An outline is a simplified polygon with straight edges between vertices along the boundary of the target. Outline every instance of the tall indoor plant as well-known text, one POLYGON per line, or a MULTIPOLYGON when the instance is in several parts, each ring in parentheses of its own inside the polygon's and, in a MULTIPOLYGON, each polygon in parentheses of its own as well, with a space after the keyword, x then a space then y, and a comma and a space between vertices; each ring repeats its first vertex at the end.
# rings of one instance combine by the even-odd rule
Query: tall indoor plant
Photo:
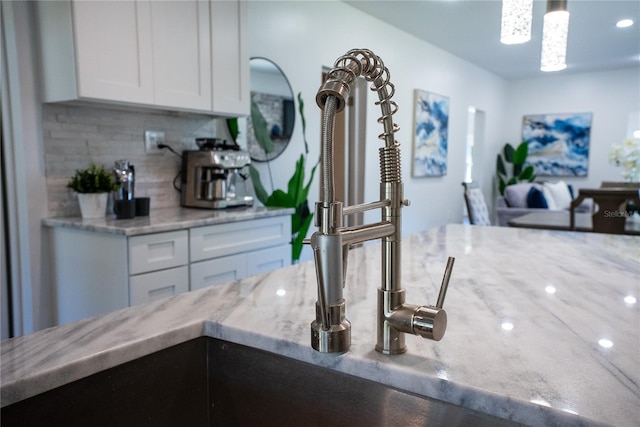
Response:
MULTIPOLYGON (((276 189, 269 195, 261 181, 259 171, 250 164, 250 172, 256 196, 260 202, 269 207, 281 207, 296 208, 291 218, 292 243, 292 262, 297 262, 300 258, 304 240, 314 215, 310 211, 307 198, 310 187, 314 177, 318 162, 313 166, 309 179, 305 183, 305 174, 306 158, 309 152, 306 137, 306 122, 304 114, 304 103, 299 92, 297 96, 298 104, 298 109, 301 119, 302 128, 305 151, 301 154, 296 163, 293 175, 289 180, 286 191, 281 189, 276 189)), ((256 139, 261 148, 267 153, 273 151, 273 143, 269 135, 266 121, 256 106, 252 104, 251 111, 251 118, 256 139)), ((271 172, 269 168, 270 181, 272 184, 271 172)), ((233 124, 230 128, 233 134, 233 124)))
POLYGON ((82 217, 87 219, 104 217, 106 213, 108 194, 116 189, 116 185, 110 173, 107 172, 102 165, 98 165, 91 163, 89 168, 77 170, 72 178, 68 182, 67 187, 73 190, 77 193, 82 217))
POLYGON ((528 155, 528 143, 522 142, 516 149, 511 144, 506 143, 501 154, 497 154, 497 160, 496 169, 498 180, 500 194, 503 195, 506 187, 521 182, 533 182, 536 177, 533 166, 529 165, 525 167, 526 160, 528 155))

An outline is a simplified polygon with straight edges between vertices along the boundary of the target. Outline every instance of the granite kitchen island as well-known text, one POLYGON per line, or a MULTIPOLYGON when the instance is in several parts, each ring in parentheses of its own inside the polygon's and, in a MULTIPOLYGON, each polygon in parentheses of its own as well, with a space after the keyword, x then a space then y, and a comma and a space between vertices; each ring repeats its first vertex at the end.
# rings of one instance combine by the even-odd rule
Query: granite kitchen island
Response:
POLYGON ((64 325, 1 342, 2 407, 97 372, 203 335, 255 347, 528 425, 599 425, 636 426, 640 417, 640 304, 640 237, 602 234, 456 225, 449 225, 403 238, 403 286, 407 292, 407 301, 416 304, 434 304, 448 255, 457 257, 445 305, 449 319, 446 334, 439 343, 407 335, 407 353, 390 357, 375 352, 376 303, 380 274, 380 247, 375 243, 350 251, 345 293, 347 317, 352 322, 352 346, 348 354, 321 354, 311 349, 309 326, 315 315, 316 287, 315 265, 309 262, 167 299, 64 325))

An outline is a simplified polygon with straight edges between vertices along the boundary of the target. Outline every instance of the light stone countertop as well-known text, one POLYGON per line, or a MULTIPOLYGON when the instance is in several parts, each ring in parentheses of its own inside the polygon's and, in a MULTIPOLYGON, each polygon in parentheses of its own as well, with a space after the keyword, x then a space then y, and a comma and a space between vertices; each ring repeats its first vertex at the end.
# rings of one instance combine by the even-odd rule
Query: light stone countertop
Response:
POLYGON ((309 326, 315 313, 316 284, 314 263, 308 262, 226 284, 38 332, 1 342, 1 402, 4 406, 74 380, 176 344, 204 335, 255 347, 372 380, 529 425, 596 425, 637 426, 640 413, 640 304, 629 297, 640 298, 640 237, 630 236, 493 227, 450 225, 403 238, 403 281, 408 304, 434 304, 448 255, 457 257, 445 305, 448 316, 447 333, 439 343, 407 335, 407 353, 390 357, 375 352, 375 313, 380 274, 380 244, 372 244, 350 251, 345 292, 347 318, 352 322, 352 350, 342 355, 318 353, 311 349, 309 326))
POLYGON ((97 232, 126 235, 131 236, 170 231, 186 229, 195 227, 249 220, 277 216, 290 215, 296 211, 292 208, 259 207, 239 207, 215 210, 191 208, 175 207, 152 209, 149 216, 139 217, 131 219, 116 219, 113 213, 102 218, 92 219, 84 219, 80 217, 62 218, 50 218, 42 220, 43 225, 51 227, 65 227, 97 232))

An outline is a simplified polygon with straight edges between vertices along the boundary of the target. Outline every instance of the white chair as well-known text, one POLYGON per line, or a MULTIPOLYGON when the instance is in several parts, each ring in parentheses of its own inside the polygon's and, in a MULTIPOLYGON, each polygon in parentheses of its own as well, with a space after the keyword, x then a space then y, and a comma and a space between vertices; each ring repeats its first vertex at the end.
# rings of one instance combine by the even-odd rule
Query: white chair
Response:
POLYGON ((462 185, 464 188, 464 195, 470 223, 474 225, 490 226, 491 224, 489 217, 488 209, 482 192, 478 184, 474 182, 468 183, 463 182, 462 185))

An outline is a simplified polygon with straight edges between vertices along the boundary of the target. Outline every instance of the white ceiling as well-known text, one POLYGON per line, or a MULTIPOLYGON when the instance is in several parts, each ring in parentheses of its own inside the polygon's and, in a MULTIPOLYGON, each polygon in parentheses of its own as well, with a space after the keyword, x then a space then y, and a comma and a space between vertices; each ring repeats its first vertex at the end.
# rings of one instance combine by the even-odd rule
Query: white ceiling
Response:
MULTIPOLYGON (((504 45, 500 43, 501 0, 493 0, 342 0, 351 6, 386 22, 447 51, 509 80, 513 80, 550 75, 539 70, 543 20, 546 9, 546 0, 534 0, 533 13, 532 37, 529 42, 517 45, 504 45)), ((567 6, 570 16, 566 69, 552 74, 565 74, 640 66, 640 0, 567 0, 567 6), (617 29, 615 23, 622 18, 631 18, 636 22, 631 28, 617 29)))

